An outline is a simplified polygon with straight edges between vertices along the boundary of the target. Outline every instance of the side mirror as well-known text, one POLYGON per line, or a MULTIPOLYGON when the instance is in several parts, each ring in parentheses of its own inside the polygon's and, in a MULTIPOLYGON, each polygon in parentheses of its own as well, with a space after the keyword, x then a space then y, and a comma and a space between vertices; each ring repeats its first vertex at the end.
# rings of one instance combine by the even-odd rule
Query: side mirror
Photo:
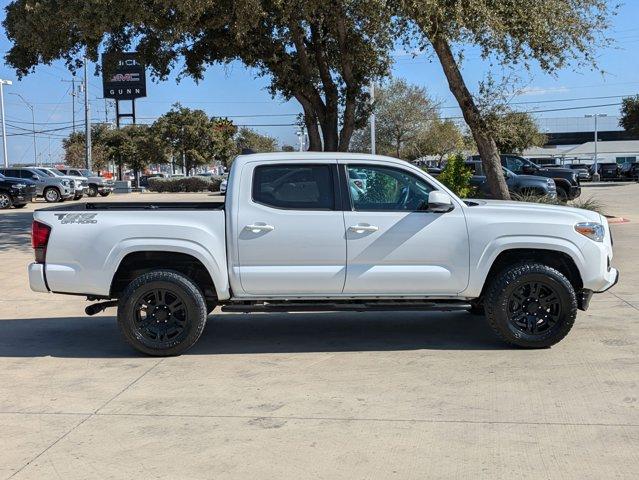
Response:
POLYGON ((36 181, 40 180, 39 179, 39 177, 38 176, 34 174, 33 176, 32 174, 32 179, 36 181))
POLYGON ((446 193, 439 191, 431 191, 428 196, 428 211, 436 213, 445 213, 451 211, 454 207, 451 199, 446 193))

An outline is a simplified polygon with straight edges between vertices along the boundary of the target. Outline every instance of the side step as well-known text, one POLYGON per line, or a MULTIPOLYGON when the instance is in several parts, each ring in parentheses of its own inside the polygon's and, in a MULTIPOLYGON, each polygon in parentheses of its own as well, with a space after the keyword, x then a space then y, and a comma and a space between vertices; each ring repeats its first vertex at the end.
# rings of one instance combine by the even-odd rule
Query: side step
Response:
POLYGON ((429 301, 400 301, 368 300, 366 301, 304 301, 296 302, 292 301, 270 302, 235 302, 223 305, 220 309, 224 312, 303 312, 326 311, 355 311, 359 312, 372 311, 457 311, 470 309, 471 305, 468 301, 451 300, 429 301))

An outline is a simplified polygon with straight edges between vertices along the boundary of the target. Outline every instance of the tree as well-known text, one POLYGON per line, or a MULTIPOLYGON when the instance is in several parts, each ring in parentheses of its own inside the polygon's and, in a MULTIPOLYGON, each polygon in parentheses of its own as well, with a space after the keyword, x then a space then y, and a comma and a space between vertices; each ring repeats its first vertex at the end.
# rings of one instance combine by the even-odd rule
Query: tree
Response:
POLYGON ((284 152, 293 152, 297 150, 292 146, 287 144, 288 145, 283 145, 281 149, 283 153, 284 152))
POLYGON ((242 152, 242 149, 249 149, 257 153, 268 152, 273 152, 277 150, 277 143, 276 139, 270 136, 260 134, 254 130, 243 126, 238 132, 236 139, 237 149, 242 152))
MULTIPOLYGON (((393 79, 389 84, 377 89, 374 110, 376 114, 376 151, 381 154, 393 156, 401 159, 407 145, 413 141, 422 132, 428 129, 438 116, 436 103, 429 97, 425 88, 408 84, 404 79, 393 79)), ((367 127, 356 132, 351 149, 357 151, 370 151, 370 131, 367 127)))
POLYGON ((619 125, 629 132, 634 134, 639 135, 639 95, 632 97, 628 97, 623 99, 621 111, 622 114, 619 123, 619 125))
POLYGON ((441 182, 457 195, 462 198, 466 198, 472 194, 473 190, 470 181, 473 174, 470 168, 466 166, 464 158, 461 154, 456 154, 449 157, 443 170, 437 178, 441 182))
POLYGON ((455 152, 463 150, 466 146, 466 142, 462 132, 455 122, 449 119, 443 120, 436 118, 432 123, 428 129, 422 131, 407 145, 406 150, 405 159, 414 160, 427 155, 435 155, 439 157, 440 164, 445 157, 455 152))
MULTIPOLYGON (((62 140, 64 152, 64 161, 67 166, 78 168, 84 168, 86 164, 85 137, 84 132, 77 131, 72 133, 66 138, 62 140)), ((92 141, 92 168, 97 171, 106 168, 108 159, 103 140, 105 135, 109 130, 108 124, 93 124, 91 129, 92 141)))
POLYGON ((506 111, 502 113, 494 111, 486 115, 486 121, 495 139, 499 152, 503 154, 510 153, 520 153, 527 148, 534 146, 543 146, 547 138, 545 134, 541 133, 535 120, 531 115, 525 112, 516 112, 505 108, 506 111))
POLYGON ((225 118, 213 118, 211 120, 213 131, 213 154, 215 159, 222 162, 227 168, 231 165, 232 161, 238 153, 237 145, 234 138, 237 133, 237 128, 232 121, 225 118))
MULTIPOLYGON (((201 110, 193 110, 175 103, 170 111, 158 118, 154 123, 152 127, 157 139, 174 158, 175 163, 182 165, 187 176, 193 168, 210 163, 216 158, 216 148, 224 148, 228 146, 222 144, 226 139, 228 127, 221 123, 217 125, 201 110)), ((236 132, 232 131, 231 137, 236 132)))
POLYGON ((546 72, 551 74, 573 62, 580 66, 586 65, 595 66, 597 47, 606 43, 605 33, 613 7, 603 0, 520 0, 507 2, 499 0, 400 0, 396 3, 398 10, 397 15, 406 19, 403 35, 407 44, 411 44, 416 37, 419 48, 432 48, 441 65, 451 91, 457 101, 479 151, 492 195, 496 198, 509 199, 509 193, 502 173, 497 144, 484 116, 472 96, 460 69, 461 55, 456 55, 454 49, 462 55, 464 45, 478 46, 483 57, 503 65, 529 69, 534 61, 546 72))
POLYGON ((264 0, 224 0, 213 2, 167 2, 163 0, 150 0, 142 5, 126 0, 86 0, 80 3, 70 0, 14 0, 6 8, 5 28, 12 45, 4 58, 21 76, 29 73, 37 65, 63 59, 72 70, 79 66, 78 57, 84 53, 95 62, 102 47, 111 52, 136 49, 157 78, 164 79, 176 65, 184 65, 178 75, 202 79, 207 66, 239 60, 262 76, 270 77, 270 92, 286 99, 296 99, 302 107, 311 150, 347 151, 354 130, 363 125, 368 117, 369 99, 367 88, 371 81, 388 74, 397 20, 384 0, 370 0, 363 2, 310 0, 302 2, 272 2, 264 0))

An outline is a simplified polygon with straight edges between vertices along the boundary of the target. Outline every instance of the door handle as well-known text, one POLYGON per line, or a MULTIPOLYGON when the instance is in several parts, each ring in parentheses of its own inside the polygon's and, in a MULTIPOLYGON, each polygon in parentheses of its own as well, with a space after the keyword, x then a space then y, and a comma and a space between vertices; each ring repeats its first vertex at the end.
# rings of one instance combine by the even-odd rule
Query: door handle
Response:
POLYGON ((349 231, 350 230, 356 233, 373 232, 379 231, 379 227, 373 225, 363 224, 357 224, 359 225, 354 225, 349 227, 349 231))
POLYGON ((262 231, 272 231, 274 230, 274 226, 265 224, 266 223, 257 223, 255 224, 247 225, 244 227, 254 233, 258 233, 262 231))

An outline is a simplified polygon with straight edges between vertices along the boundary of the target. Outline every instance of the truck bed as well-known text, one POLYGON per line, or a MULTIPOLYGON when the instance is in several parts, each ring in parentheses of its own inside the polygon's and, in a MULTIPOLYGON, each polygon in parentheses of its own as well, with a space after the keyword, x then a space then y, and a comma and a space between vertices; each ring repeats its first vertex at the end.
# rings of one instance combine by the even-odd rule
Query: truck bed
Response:
POLYGON ((64 204, 38 209, 38 211, 126 211, 149 210, 224 210, 224 203, 220 202, 86 202, 84 203, 64 204))

